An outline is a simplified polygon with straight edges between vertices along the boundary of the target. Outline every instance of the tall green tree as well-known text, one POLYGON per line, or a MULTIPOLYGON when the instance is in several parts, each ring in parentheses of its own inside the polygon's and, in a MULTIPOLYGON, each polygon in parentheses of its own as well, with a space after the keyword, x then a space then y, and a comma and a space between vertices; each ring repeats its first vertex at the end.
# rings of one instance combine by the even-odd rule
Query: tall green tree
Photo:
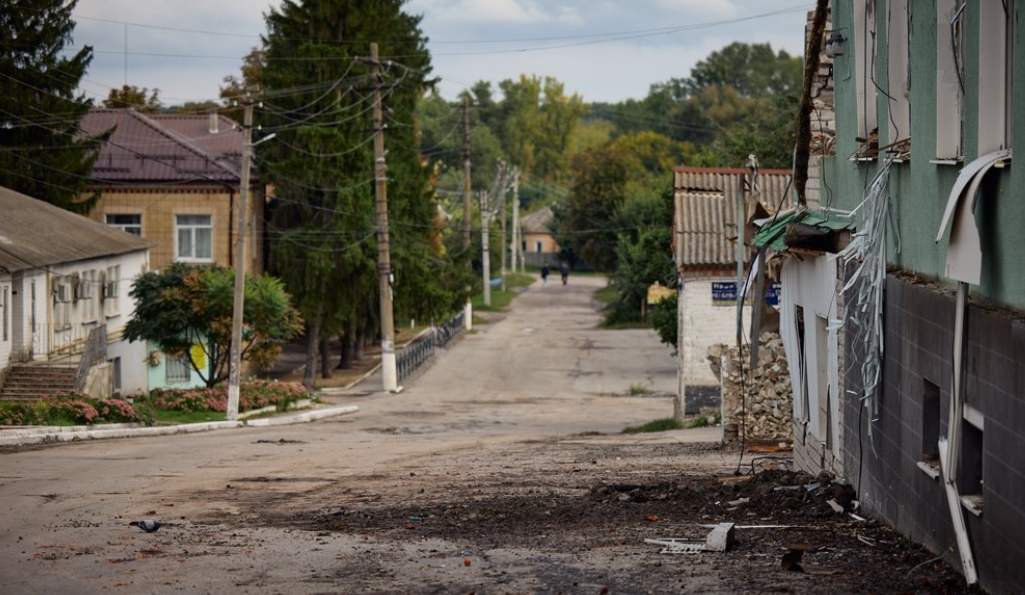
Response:
MULTIPOLYGON (((177 263, 160 272, 149 272, 134 280, 130 295, 135 303, 134 315, 125 326, 124 337, 131 341, 152 341, 167 355, 178 356, 187 355, 191 366, 209 387, 228 379, 231 346, 235 272, 227 267, 198 267, 177 263), (193 356, 193 348, 203 349, 207 365, 201 366, 193 356)), ((302 330, 302 319, 290 302, 290 298, 279 281, 267 275, 245 279, 244 295, 242 360, 251 362, 261 369, 269 369, 280 355, 281 343, 295 337, 302 330)))
POLYGON ((87 213, 99 198, 98 194, 87 193, 97 148, 104 136, 86 137, 81 134, 79 123, 91 106, 91 101, 76 90, 93 56, 92 47, 86 46, 70 56, 64 56, 64 49, 71 41, 74 25, 71 16, 78 0, 13 0, 5 3, 0 13, 0 184, 33 197, 79 213, 87 213))
POLYGON ((389 209, 396 317, 415 316, 436 306, 408 296, 430 295, 434 277, 421 268, 440 261, 435 222, 436 207, 428 193, 433 172, 421 162, 414 109, 429 85, 430 59, 419 24, 421 18, 403 12, 404 0, 381 0, 371 3, 354 0, 287 0, 267 14, 260 79, 264 100, 258 119, 266 132, 276 131, 277 139, 260 147, 267 180, 275 186, 275 209, 271 220, 276 238, 275 262, 307 321, 307 385, 311 385, 316 364, 314 356, 323 335, 355 335, 362 324, 376 329, 377 280, 372 101, 374 88, 381 91, 387 116, 386 135, 389 209), (381 79, 371 78, 370 43, 379 43, 381 79))

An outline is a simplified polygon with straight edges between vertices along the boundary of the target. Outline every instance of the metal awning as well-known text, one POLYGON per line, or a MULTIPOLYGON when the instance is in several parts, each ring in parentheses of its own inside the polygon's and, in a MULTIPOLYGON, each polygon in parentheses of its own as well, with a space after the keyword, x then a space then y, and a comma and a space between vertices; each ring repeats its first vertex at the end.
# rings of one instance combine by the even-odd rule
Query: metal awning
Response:
POLYGON ((841 215, 835 212, 815 211, 795 211, 786 215, 765 221, 751 242, 759 248, 765 245, 779 252, 784 252, 794 246, 787 241, 788 230, 792 231, 799 226, 820 231, 826 234, 851 228, 854 221, 849 217, 841 215))

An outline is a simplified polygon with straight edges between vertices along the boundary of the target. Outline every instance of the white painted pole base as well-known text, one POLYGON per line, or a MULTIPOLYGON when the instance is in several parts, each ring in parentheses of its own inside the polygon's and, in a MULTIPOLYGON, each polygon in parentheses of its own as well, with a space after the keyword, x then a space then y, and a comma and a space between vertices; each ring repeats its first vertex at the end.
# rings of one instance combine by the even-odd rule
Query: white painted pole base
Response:
POLYGON ((240 399, 240 388, 237 381, 229 384, 228 390, 226 418, 230 421, 234 421, 238 419, 238 415, 240 399))
POLYGON ((382 367, 383 389, 388 392, 398 392, 397 372, 396 363, 396 359, 395 352, 382 352, 382 367))
POLYGON ((464 326, 466 331, 472 330, 472 317, 473 311, 472 302, 468 301, 465 306, 464 311, 464 326))

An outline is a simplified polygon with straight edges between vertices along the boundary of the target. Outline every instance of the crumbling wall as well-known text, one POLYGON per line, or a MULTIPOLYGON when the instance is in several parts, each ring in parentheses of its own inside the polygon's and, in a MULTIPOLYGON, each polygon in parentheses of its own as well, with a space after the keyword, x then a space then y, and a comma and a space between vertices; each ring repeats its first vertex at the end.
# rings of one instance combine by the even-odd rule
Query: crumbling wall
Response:
POLYGON ((742 437, 749 443, 793 443, 793 394, 788 364, 780 336, 775 333, 765 332, 761 334, 757 367, 750 368, 750 346, 744 345, 740 355, 735 345, 715 344, 708 348, 708 360, 714 374, 719 378, 723 400, 723 416, 724 438, 727 443, 737 441, 742 437))

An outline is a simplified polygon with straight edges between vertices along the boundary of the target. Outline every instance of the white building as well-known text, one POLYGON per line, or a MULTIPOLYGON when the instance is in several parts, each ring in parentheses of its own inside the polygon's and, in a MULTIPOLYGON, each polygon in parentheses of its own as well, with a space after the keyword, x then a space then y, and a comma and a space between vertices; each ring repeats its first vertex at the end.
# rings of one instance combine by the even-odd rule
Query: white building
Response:
POLYGON ((106 359, 110 364, 111 392, 130 395, 147 389, 146 347, 144 343, 129 343, 121 338, 123 328, 133 314, 134 304, 128 294, 134 279, 148 269, 150 241, 0 186, 0 327, 0 387, 13 366, 20 363, 51 361, 62 357, 81 355, 93 330, 105 327, 106 359))

